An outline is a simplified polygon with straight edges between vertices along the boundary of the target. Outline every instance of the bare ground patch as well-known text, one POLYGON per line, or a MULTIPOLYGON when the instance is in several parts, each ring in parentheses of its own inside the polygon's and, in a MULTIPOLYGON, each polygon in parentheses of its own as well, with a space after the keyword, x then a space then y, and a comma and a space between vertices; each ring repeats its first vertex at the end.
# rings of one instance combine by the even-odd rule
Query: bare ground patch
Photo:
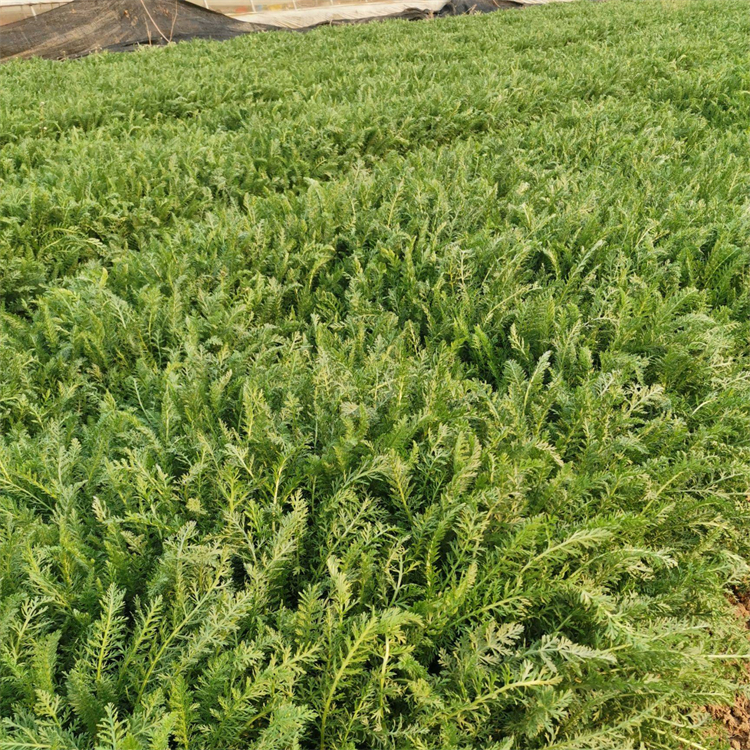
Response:
MULTIPOLYGON (((719 707, 715 706, 709 707, 709 713, 723 725, 727 732, 731 750, 750 750, 750 699, 742 695, 737 695, 732 706, 719 707)), ((734 592, 733 603, 738 617, 743 620, 746 628, 750 631, 750 591, 741 593, 734 592)))

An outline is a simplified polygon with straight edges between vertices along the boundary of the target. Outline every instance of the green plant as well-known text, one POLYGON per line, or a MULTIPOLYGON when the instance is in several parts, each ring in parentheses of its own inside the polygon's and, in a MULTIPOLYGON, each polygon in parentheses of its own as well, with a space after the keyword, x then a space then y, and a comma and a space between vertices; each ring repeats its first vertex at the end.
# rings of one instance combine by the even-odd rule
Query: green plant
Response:
POLYGON ((746 581, 750 429, 748 228, 750 73, 745 65, 749 3, 616 1, 412 24, 397 22, 170 47, 59 64, 32 60, 0 68, 0 749, 211 749, 665 748, 720 746, 699 706, 730 701, 749 648, 725 598, 729 586, 746 581))

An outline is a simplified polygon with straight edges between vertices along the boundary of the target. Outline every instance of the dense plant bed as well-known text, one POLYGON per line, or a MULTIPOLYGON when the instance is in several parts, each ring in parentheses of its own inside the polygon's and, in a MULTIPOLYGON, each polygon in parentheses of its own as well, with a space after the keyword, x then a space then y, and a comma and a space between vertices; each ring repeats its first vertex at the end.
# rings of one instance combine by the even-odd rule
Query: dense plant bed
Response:
POLYGON ((726 746, 700 706, 733 704, 748 643, 726 595, 747 577, 750 473, 750 138, 750 3, 697 1, 566 5, 423 24, 399 22, 208 42, 67 63, 11 63, 0 70, 0 660, 0 748, 393 749, 670 748, 726 746))

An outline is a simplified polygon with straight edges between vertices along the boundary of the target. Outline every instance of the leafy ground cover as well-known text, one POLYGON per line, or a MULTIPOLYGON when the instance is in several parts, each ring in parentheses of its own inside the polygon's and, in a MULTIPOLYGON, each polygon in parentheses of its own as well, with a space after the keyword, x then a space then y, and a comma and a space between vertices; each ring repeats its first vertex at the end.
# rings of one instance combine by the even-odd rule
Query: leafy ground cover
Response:
POLYGON ((750 470, 750 138, 749 1, 631 2, 617 0, 413 24, 396 22, 203 43, 60 64, 35 61, 0 68, 0 749, 360 749, 693 748, 726 746, 701 706, 733 703, 749 646, 726 595, 747 580, 750 470))

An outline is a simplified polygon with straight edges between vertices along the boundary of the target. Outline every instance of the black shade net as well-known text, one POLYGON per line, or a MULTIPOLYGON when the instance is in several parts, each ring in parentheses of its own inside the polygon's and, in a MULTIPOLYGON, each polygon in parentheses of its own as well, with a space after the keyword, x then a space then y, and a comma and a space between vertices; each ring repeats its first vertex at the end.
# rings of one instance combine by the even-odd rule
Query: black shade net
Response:
MULTIPOLYGON (((192 39, 227 40, 247 33, 274 30, 278 27, 241 21, 183 0, 75 0, 68 4, 37 16, 0 27, 0 61, 32 57, 59 59, 80 57, 99 51, 128 51, 144 45, 162 45, 192 39)), ((415 20, 434 15, 453 15, 475 12, 486 12, 517 5, 509 0, 446 0, 446 4, 438 13, 412 8, 387 17, 399 17, 415 20)))

